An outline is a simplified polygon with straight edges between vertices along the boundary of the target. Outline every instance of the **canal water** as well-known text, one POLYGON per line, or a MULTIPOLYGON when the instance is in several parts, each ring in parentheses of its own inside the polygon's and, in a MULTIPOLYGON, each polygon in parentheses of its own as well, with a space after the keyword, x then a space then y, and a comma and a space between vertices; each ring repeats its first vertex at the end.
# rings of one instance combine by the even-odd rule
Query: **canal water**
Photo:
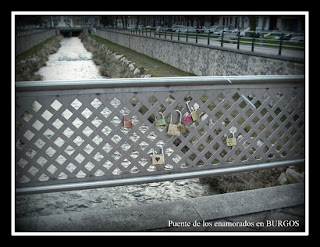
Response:
MULTIPOLYGON (((197 178, 195 179, 190 179, 160 182, 126 186, 109 187, 103 188, 62 192, 57 192, 16 196, 16 217, 36 216, 59 214, 69 212, 82 212, 88 210, 99 210, 160 202, 165 202, 208 195, 213 193, 206 184, 201 184, 197 178)), ((92 54, 86 51, 79 38, 75 37, 65 38, 61 41, 61 46, 57 53, 50 55, 49 60, 46 67, 41 68, 38 73, 43 76, 43 80, 70 80, 93 79, 103 79, 92 60, 92 54)))
POLYGON ((37 73, 42 76, 44 81, 49 80, 72 80, 95 79, 105 79, 105 77, 101 76, 97 67, 94 63, 92 59, 92 54, 86 50, 81 41, 78 37, 71 37, 65 38, 61 41, 61 46, 58 51, 54 54, 50 55, 48 60, 46 66, 40 69, 37 73))

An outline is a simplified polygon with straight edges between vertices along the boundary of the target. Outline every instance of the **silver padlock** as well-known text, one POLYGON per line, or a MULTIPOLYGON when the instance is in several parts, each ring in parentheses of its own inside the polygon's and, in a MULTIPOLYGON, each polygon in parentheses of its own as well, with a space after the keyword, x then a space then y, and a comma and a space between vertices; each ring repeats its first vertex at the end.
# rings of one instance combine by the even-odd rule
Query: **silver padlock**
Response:
POLYGON ((195 121, 199 118, 199 114, 198 114, 197 110, 192 110, 189 105, 189 102, 191 101, 186 101, 187 106, 190 112, 192 120, 195 121))
POLYGON ((161 154, 155 154, 154 149, 153 148, 152 163, 154 165, 160 165, 165 164, 165 160, 163 148, 161 145, 160 149, 161 147, 161 154))

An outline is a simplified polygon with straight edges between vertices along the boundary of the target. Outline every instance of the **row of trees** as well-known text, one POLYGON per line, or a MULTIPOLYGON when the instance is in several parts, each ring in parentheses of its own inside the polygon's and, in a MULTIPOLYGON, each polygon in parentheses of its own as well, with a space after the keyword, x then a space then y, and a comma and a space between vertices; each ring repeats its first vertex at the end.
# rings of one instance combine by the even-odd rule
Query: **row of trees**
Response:
MULTIPOLYGON (((95 20, 92 24, 95 26, 101 25, 106 26, 111 26, 118 25, 120 22, 123 27, 126 27, 132 25, 139 26, 137 25, 150 26, 165 26, 170 27, 174 24, 180 24, 190 26, 196 26, 194 25, 204 26, 206 23, 210 25, 217 25, 219 22, 219 16, 189 15, 180 15, 182 16, 169 15, 165 16, 157 15, 152 16, 148 15, 138 15, 134 16, 122 15, 103 15, 101 16, 74 16, 78 20, 83 18, 83 23, 91 19, 95 20)), ((30 15, 16 15, 16 26, 41 25, 51 19, 52 23, 61 16, 52 16, 30 15)), ((255 31, 256 23, 256 16, 249 16, 250 26, 255 31)))

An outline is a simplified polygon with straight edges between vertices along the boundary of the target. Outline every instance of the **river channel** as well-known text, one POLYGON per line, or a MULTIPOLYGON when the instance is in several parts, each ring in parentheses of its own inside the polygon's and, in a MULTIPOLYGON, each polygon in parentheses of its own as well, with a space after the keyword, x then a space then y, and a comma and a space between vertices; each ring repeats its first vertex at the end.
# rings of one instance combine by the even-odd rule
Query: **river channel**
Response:
MULTIPOLYGON (((105 188, 59 192, 24 195, 16 196, 16 217, 51 215, 69 212, 82 212, 88 210, 99 210, 160 202, 171 201, 208 195, 213 193, 207 185, 201 183, 197 179, 190 179, 160 182, 126 186, 109 187, 105 188)), ((50 55, 49 59, 46 66, 40 69, 37 73, 43 77, 43 80, 72 80, 95 79, 105 79, 105 77, 101 76, 97 67, 92 60, 92 54, 85 49, 79 38, 75 37, 65 38, 61 41, 61 46, 57 53, 50 55)))

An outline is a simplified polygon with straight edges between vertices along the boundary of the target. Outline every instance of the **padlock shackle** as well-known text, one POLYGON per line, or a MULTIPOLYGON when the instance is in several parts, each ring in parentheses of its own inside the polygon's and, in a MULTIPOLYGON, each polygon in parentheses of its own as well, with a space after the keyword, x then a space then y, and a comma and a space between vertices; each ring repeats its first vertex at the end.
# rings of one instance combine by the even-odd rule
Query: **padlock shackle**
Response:
POLYGON ((191 114, 192 112, 192 111, 189 105, 190 101, 186 101, 187 106, 190 112, 191 114))
POLYGON ((162 117, 164 120, 164 116, 162 112, 159 112, 159 113, 162 117))
MULTIPOLYGON (((164 154, 163 146, 159 146, 161 150, 161 154, 164 154)), ((155 151, 156 150, 152 149, 153 155, 155 155, 155 151)))
POLYGON ((164 154, 163 147, 164 146, 160 146, 161 150, 161 154, 164 154))
POLYGON ((177 110, 174 110, 180 114, 179 124, 180 123, 181 124, 182 119, 182 115, 181 111, 177 110))

